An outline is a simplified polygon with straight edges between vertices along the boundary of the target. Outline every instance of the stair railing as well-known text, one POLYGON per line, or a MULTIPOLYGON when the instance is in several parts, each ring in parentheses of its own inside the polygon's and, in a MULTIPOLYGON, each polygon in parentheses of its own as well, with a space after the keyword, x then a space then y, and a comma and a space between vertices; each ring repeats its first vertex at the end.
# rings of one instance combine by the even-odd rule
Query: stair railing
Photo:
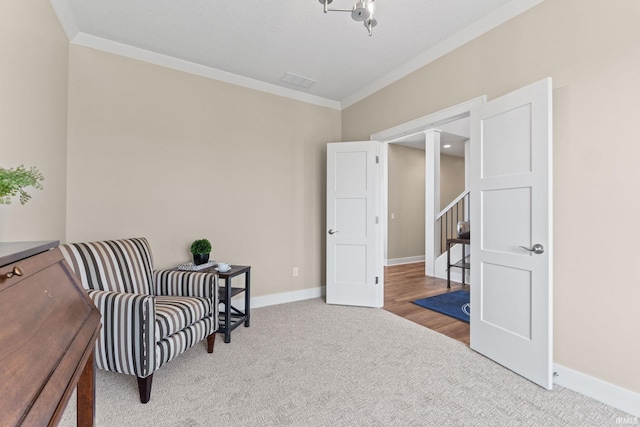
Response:
POLYGON ((460 221, 468 221, 470 217, 470 190, 467 189, 459 195, 436 216, 436 229, 439 230, 440 238, 440 254, 444 253, 446 250, 446 240, 452 238, 457 238, 457 223, 460 221))

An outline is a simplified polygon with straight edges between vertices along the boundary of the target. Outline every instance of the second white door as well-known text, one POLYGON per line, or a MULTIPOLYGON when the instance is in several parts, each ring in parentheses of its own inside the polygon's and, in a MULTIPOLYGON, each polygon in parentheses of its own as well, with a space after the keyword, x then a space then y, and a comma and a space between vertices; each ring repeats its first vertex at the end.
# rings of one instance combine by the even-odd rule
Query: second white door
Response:
POLYGON ((384 290, 382 280, 382 260, 379 241, 378 211, 379 205, 378 142, 360 142, 328 143, 327 148, 327 209, 326 232, 326 303, 361 306, 382 307, 384 302, 384 290))

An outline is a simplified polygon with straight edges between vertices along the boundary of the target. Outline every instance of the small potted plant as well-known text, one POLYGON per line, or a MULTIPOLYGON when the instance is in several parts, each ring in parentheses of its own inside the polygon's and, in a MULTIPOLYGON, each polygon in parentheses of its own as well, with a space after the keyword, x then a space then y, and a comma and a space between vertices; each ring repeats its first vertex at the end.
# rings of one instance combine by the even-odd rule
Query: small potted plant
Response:
POLYGON ((205 263, 209 261, 209 258, 212 247, 210 242, 206 239, 198 239, 193 242, 190 248, 190 250, 193 255, 193 261, 195 265, 200 265, 205 263))
POLYGON ((37 189, 43 189, 42 185, 39 181, 45 180, 43 176, 35 167, 31 167, 28 171, 23 164, 14 169, 7 169, 0 167, 0 204, 11 204, 11 198, 19 194, 20 203, 24 205, 31 197, 24 189, 26 187, 33 187, 37 189))

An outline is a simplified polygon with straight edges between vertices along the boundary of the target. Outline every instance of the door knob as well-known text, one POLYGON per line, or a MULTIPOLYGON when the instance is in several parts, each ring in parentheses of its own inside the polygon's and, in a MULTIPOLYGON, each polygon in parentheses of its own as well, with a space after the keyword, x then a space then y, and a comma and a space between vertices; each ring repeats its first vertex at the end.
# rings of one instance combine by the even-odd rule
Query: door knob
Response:
POLYGON ((534 253, 536 254, 540 254, 544 253, 544 249, 543 245, 539 244, 534 244, 532 248, 528 248, 524 246, 518 246, 521 248, 534 253))
POLYGON ((336 233, 338 233, 338 230, 329 229, 328 232, 331 236, 332 235, 336 233))

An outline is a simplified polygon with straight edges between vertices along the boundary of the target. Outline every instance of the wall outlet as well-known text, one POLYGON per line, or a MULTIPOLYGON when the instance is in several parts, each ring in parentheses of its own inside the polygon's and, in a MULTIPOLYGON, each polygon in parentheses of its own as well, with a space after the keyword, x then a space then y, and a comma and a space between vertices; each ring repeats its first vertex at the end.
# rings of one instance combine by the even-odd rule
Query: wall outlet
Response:
POLYGON ((293 277, 298 277, 299 273, 299 271, 298 267, 293 267, 293 277))
POLYGON ((392 220, 395 219, 395 213, 391 213, 391 218, 392 220))

